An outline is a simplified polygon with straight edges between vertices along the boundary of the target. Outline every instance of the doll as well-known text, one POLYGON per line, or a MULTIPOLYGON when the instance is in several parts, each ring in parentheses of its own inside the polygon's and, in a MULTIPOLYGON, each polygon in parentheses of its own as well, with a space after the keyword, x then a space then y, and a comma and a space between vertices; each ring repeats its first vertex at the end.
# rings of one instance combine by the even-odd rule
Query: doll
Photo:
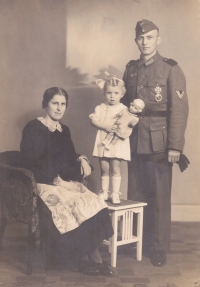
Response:
POLYGON ((114 132, 110 132, 107 134, 105 138, 102 142, 105 146, 105 148, 109 150, 111 148, 116 144, 118 140, 123 140, 127 138, 131 135, 132 131, 132 128, 138 123, 139 119, 137 115, 139 113, 141 113, 145 105, 143 101, 140 99, 134 99, 130 104, 129 108, 123 110, 117 114, 116 115, 117 119, 114 125, 115 129, 115 131, 114 132))

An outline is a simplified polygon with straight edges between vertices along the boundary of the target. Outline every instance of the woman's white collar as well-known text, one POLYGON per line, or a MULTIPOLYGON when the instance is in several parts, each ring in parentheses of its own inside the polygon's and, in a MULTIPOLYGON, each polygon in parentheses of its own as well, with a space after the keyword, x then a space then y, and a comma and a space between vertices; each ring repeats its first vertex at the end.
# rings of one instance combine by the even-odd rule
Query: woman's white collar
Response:
POLYGON ((45 118, 43 117, 38 117, 37 119, 48 128, 50 132, 54 132, 56 129, 60 132, 64 131, 63 130, 61 125, 58 121, 57 123, 55 127, 54 127, 47 123, 45 118))

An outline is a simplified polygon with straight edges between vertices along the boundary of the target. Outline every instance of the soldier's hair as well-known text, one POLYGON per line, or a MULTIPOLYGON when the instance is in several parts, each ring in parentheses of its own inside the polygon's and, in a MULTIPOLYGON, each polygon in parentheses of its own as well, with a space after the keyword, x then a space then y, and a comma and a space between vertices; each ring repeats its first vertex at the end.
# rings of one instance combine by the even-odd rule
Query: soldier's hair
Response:
POLYGON ((55 95, 59 95, 64 96, 66 100, 66 105, 68 102, 68 95, 66 91, 64 89, 56 87, 52 87, 52 88, 47 89, 44 93, 43 97, 42 106, 43 109, 47 107, 49 102, 50 102, 50 101, 55 95))
POLYGON ((119 86, 121 89, 123 94, 125 94, 126 91, 124 81, 117 79, 119 78, 113 77, 105 81, 104 88, 104 93, 105 95, 108 86, 119 86))

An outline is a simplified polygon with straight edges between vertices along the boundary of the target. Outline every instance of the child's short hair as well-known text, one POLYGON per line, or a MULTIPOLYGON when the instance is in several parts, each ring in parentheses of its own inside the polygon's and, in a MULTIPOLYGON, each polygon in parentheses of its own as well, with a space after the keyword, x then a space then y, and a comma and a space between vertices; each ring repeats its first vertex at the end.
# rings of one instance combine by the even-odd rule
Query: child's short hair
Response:
POLYGON ((123 94, 125 94, 126 90, 124 81, 120 79, 117 79, 119 78, 113 76, 112 78, 106 80, 104 86, 104 94, 106 91, 107 86, 120 86, 120 87, 122 90, 123 94))

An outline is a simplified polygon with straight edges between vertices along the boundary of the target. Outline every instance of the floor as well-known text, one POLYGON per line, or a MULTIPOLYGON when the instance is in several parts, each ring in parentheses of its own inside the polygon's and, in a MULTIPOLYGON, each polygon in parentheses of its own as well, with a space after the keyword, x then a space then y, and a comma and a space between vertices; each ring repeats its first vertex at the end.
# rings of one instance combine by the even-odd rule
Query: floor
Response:
MULTIPOLYGON (((4 240, 0 260, 0 286, 13 287, 19 286, 42 287, 200 287, 200 223, 184 223, 176 222, 172 223, 172 234, 171 251, 167 255, 167 264, 162 267, 155 267, 151 265, 148 258, 144 257, 140 262, 135 259, 135 250, 134 246, 118 247, 117 267, 113 269, 116 275, 112 278, 100 276, 89 276, 75 272, 66 269, 61 272, 55 271, 44 272, 43 260, 38 250, 35 252, 34 267, 34 273, 30 276, 25 276, 26 266, 26 249, 27 245, 26 238, 26 232, 27 226, 13 221, 9 221, 4 240)), ((105 245, 100 248, 105 261, 109 262, 110 258, 107 247, 105 245)))

